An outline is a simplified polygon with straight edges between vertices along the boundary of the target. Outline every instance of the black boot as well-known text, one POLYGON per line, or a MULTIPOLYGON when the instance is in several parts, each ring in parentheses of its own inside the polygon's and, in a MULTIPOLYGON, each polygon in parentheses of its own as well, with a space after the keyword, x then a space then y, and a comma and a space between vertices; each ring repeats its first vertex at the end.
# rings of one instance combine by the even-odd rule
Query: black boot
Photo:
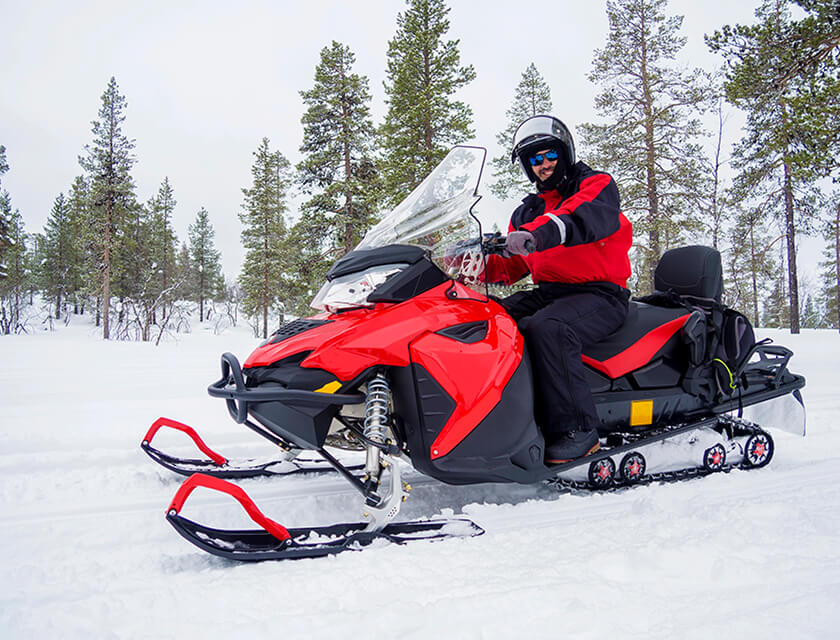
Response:
POLYGON ((545 464, 559 464, 594 453, 600 448, 599 438, 595 428, 572 431, 561 434, 545 448, 545 464))

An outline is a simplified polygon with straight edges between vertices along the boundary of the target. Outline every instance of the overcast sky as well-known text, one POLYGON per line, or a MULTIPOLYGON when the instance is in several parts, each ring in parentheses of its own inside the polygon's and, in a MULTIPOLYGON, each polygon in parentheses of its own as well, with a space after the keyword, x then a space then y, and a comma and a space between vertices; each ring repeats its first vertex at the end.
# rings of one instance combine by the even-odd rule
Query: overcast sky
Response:
MULTIPOLYGON (((251 156, 264 136, 294 164, 300 159, 302 101, 298 92, 311 88, 321 49, 336 39, 356 54, 355 72, 369 77, 374 120, 379 125, 385 113, 384 89, 387 43, 395 34, 397 14, 407 9, 403 0, 302 2, 241 0, 237 2, 157 0, 139 2, 74 0, 66 2, 0 0, 0 23, 4 25, 0 48, 0 144, 5 145, 10 170, 2 180, 30 233, 41 231, 57 194, 68 191, 75 176, 82 174, 77 158, 92 140, 91 121, 96 118, 109 77, 114 76, 128 104, 123 132, 135 140, 137 162, 133 171, 139 200, 147 202, 167 175, 178 199, 173 224, 180 240, 186 240, 187 227, 203 205, 209 212, 227 276, 237 275, 244 253, 239 243, 242 188, 250 186, 251 156)), ((555 114, 572 127, 595 118, 592 102, 597 90, 586 79, 593 50, 606 44, 606 2, 558 0, 520 3, 485 0, 451 0, 449 39, 459 39, 462 64, 473 64, 478 77, 458 96, 473 108, 477 144, 488 147, 490 157, 500 154, 494 135, 505 127, 505 115, 524 69, 533 61, 551 88, 555 114)), ((671 0, 667 13, 684 15, 683 33, 688 39, 681 62, 710 69, 720 63, 703 44, 703 36, 726 24, 750 23, 759 0, 671 0)), ((513 204, 487 200, 479 210, 488 221, 505 219, 513 204)))

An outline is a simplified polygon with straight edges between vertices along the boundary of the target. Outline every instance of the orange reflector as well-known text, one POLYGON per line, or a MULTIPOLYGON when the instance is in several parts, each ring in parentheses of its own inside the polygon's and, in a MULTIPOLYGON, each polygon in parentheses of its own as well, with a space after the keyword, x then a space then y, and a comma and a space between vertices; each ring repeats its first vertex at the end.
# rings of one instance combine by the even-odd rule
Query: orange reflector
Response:
POLYGON ((631 407, 630 426, 640 426, 653 424, 653 400, 645 400, 643 401, 635 401, 631 403, 631 407))

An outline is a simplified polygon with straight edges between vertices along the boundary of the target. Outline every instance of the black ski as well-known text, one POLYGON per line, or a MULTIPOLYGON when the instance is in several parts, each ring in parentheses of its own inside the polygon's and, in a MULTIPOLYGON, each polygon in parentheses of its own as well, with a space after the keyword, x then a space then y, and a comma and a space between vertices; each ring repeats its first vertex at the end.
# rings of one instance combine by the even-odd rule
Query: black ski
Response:
POLYGON ((167 514, 167 521, 188 541, 211 554, 237 561, 254 561, 315 558, 350 550, 361 550, 377 540, 400 544, 420 540, 437 540, 456 537, 468 537, 480 535, 485 531, 468 519, 449 519, 390 523, 376 533, 365 532, 366 523, 349 523, 307 528, 287 528, 289 537, 281 540, 265 530, 223 530, 207 527, 175 514, 167 514))
POLYGON ((253 561, 315 558, 350 550, 361 550, 376 541, 400 544, 420 540, 435 540, 476 536, 484 533, 483 529, 470 520, 458 518, 393 522, 376 532, 365 531, 367 523, 349 523, 297 528, 287 528, 266 517, 240 487, 215 477, 195 473, 181 486, 165 516, 179 534, 191 543, 212 554, 237 561, 253 561), (180 515, 180 511, 191 492, 198 487, 204 487, 228 494, 239 502, 254 522, 263 528, 248 530, 223 530, 204 526, 180 515))
MULTIPOLYGON (((282 459, 263 461, 253 459, 231 460, 209 448, 193 429, 187 425, 170 419, 161 417, 154 422, 143 439, 140 446, 149 457, 162 466, 174 472, 188 477, 196 473, 200 473, 220 478, 233 479, 240 479, 264 476, 282 476, 303 473, 334 473, 336 468, 322 458, 298 457, 291 460, 282 459), (152 446, 151 441, 161 427, 171 428, 186 433, 207 458, 182 458, 170 455, 152 446)), ((360 464, 346 467, 352 470, 360 469, 364 466, 360 464)))

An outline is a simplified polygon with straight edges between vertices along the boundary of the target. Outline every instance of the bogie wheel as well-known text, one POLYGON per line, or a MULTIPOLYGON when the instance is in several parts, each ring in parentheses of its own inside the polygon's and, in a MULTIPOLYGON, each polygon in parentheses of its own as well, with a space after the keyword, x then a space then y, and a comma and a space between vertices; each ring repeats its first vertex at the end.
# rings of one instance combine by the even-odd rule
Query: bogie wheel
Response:
POLYGON ((774 443, 772 437, 767 433, 762 431, 752 435, 748 438, 744 448, 744 455, 743 466, 746 468, 760 468, 767 465, 773 457, 774 451, 774 443))
POLYGON ((608 457, 591 463, 588 474, 590 485, 597 489, 602 489, 611 486, 615 477, 616 469, 614 461, 608 457))
POLYGON ((726 452, 724 446, 719 443, 705 450, 703 458, 703 464, 706 469, 713 472, 719 471, 724 467, 726 460, 726 452))
POLYGON ((646 461, 643 455, 638 452, 630 452, 623 457, 619 466, 621 477, 629 484, 633 484, 640 481, 645 474, 646 468, 646 461))

